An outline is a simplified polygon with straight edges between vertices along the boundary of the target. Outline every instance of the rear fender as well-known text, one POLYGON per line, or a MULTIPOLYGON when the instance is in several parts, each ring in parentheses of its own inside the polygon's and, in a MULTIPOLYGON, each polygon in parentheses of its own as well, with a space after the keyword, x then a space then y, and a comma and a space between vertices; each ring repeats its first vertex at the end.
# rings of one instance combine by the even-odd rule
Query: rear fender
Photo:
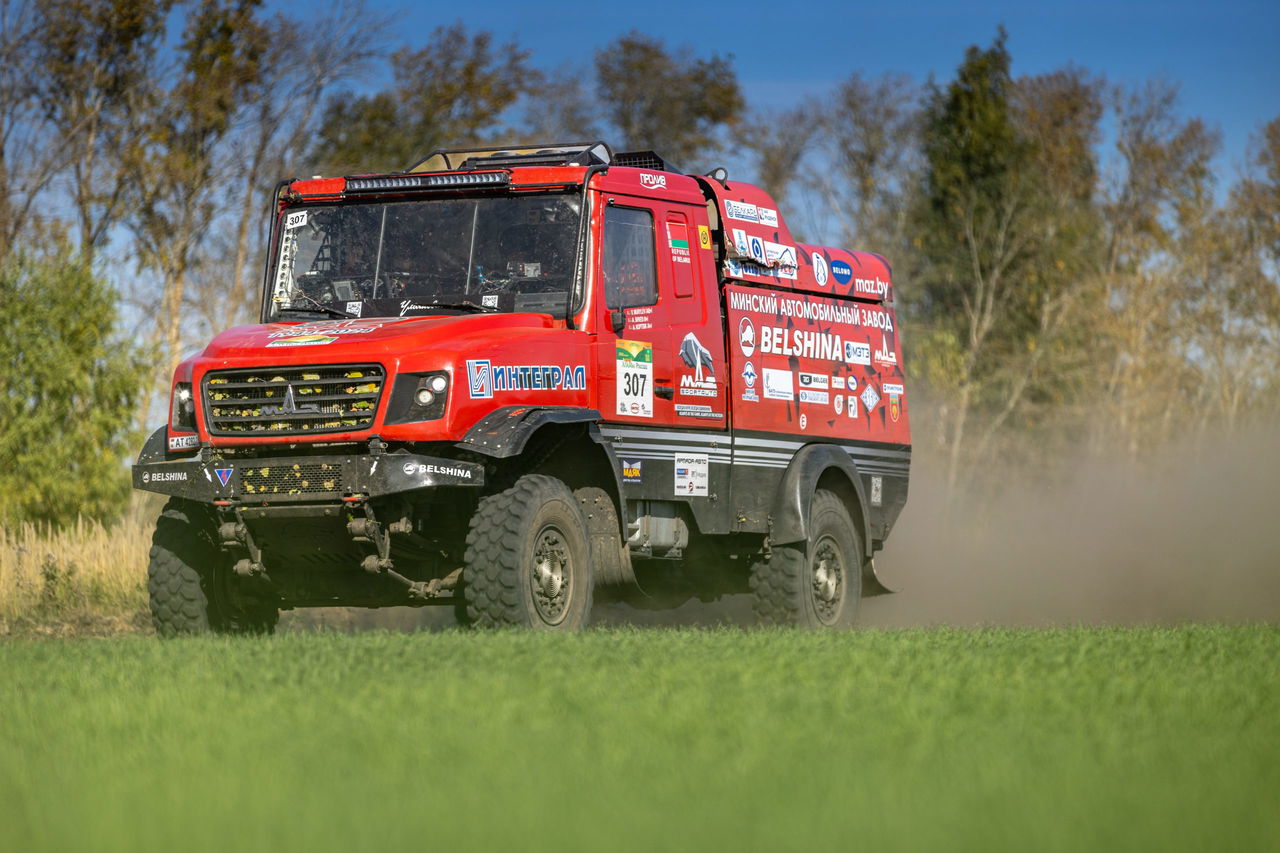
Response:
POLYGON ((867 533, 870 529, 870 520, 867 512, 868 502, 862 478, 853 459, 839 446, 828 444, 813 444, 803 448, 797 453, 783 476, 772 514, 771 544, 778 545, 807 541, 809 533, 810 505, 819 480, 830 472, 846 485, 848 494, 843 496, 851 516, 862 540, 864 563, 862 569, 864 594, 869 596, 893 592, 876 578, 867 533))

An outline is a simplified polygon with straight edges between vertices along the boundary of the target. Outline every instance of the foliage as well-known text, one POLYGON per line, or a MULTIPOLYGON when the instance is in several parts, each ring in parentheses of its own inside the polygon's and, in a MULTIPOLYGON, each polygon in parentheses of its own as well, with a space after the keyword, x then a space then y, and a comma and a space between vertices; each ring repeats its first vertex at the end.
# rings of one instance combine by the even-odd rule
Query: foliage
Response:
POLYGON ((289 635, 266 639, 203 638, 163 643, 147 636, 95 642, 0 642, 0 847, 26 851, 95 850, 338 850, 415 847, 542 850, 831 850, 857 846, 875 850, 1269 849, 1280 839, 1280 733, 1274 723, 1280 630, 1262 626, 1229 628, 922 631, 819 634, 791 631, 594 631, 572 636, 495 633, 289 635))
POLYGON ((621 135, 621 147, 630 150, 652 149, 687 170, 693 171, 707 156, 718 148, 716 132, 720 127, 736 125, 745 103, 729 58, 713 55, 708 59, 695 59, 687 49, 671 54, 661 41, 634 30, 596 53, 595 66, 600 100, 604 112, 621 135))
POLYGON ((115 294, 85 260, 52 252, 41 257, 16 253, 0 269, 0 360, 8 366, 0 406, 0 515, 10 523, 25 521, 68 523, 80 516, 101 520, 117 518, 128 503, 130 489, 123 461, 141 438, 132 424, 144 393, 144 378, 150 369, 142 349, 121 337, 115 294))
POLYGON ((497 45, 491 32, 468 33, 460 22, 434 30, 424 46, 417 50, 402 48, 390 56, 395 82, 391 89, 360 96, 334 96, 328 103, 312 157, 326 174, 349 174, 408 169, 435 148, 455 148, 489 141, 499 128, 502 115, 522 94, 535 90, 540 77, 528 64, 529 52, 512 43, 497 45))

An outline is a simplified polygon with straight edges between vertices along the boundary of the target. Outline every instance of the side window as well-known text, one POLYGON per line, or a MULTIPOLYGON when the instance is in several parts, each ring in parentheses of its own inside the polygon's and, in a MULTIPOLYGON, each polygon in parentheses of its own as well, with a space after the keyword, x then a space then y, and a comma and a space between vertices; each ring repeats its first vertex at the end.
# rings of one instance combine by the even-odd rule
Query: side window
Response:
POLYGON ((611 206, 606 209, 604 230, 602 271, 605 284, 606 305, 612 309, 652 305, 657 302, 657 286, 655 268, 654 222, 652 213, 648 210, 611 206))

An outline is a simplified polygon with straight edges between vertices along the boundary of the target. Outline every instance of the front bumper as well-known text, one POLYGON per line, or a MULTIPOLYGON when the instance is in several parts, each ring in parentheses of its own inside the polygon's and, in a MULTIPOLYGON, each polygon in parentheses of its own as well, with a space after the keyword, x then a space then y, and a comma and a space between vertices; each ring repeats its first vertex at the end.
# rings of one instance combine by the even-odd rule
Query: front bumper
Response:
POLYGON ((428 488, 447 487, 476 487, 484 485, 484 468, 480 464, 410 453, 342 455, 203 460, 199 457, 176 460, 141 460, 132 467, 133 486, 137 489, 184 498, 199 502, 226 505, 257 506, 284 503, 316 503, 373 498, 428 488))

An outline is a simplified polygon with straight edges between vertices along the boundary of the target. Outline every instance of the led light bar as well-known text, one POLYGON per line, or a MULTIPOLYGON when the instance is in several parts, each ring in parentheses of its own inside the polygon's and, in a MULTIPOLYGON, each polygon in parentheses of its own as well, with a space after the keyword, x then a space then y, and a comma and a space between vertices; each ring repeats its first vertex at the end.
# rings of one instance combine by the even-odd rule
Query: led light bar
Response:
POLYGON ((365 178, 347 178, 346 183, 346 192, 376 192, 482 186, 500 186, 508 184, 510 180, 510 173, 489 171, 461 173, 422 175, 409 175, 365 178))

